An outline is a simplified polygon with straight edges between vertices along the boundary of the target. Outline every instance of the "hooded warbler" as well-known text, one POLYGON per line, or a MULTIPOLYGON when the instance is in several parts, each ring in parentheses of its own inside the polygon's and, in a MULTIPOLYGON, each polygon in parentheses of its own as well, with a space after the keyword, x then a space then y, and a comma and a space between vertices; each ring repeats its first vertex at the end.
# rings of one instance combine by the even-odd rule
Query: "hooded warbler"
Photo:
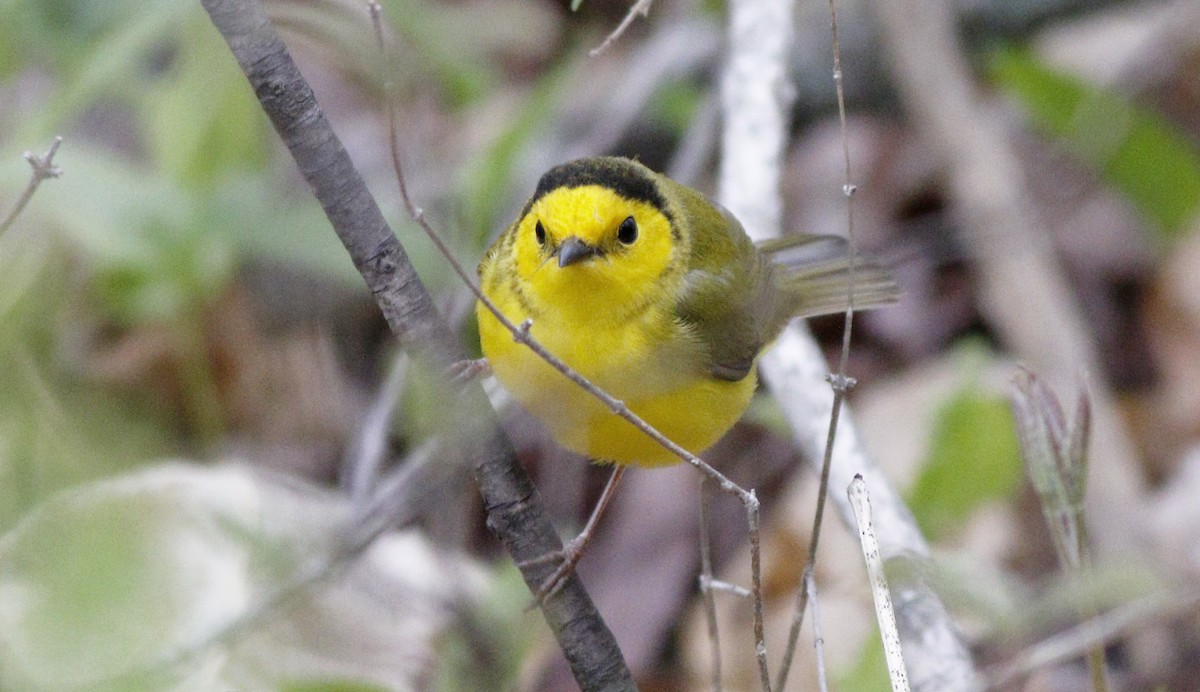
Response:
MULTIPOLYGON (((849 259, 845 239, 834 236, 790 236, 755 245, 733 215, 701 193, 624 157, 594 157, 565 163, 546 171, 519 216, 492 245, 479 266, 482 290, 514 324, 531 319, 531 337, 682 447, 699 454, 722 437, 746 409, 756 386, 756 358, 792 318, 842 312, 846 309, 849 259)), ((482 350, 493 372, 515 399, 545 424, 560 445, 598 461, 654 467, 680 460, 553 369, 511 335, 481 303, 477 307, 482 350)), ((868 308, 896 302, 900 291, 888 272, 872 260, 860 257, 855 260, 854 307, 868 308)))

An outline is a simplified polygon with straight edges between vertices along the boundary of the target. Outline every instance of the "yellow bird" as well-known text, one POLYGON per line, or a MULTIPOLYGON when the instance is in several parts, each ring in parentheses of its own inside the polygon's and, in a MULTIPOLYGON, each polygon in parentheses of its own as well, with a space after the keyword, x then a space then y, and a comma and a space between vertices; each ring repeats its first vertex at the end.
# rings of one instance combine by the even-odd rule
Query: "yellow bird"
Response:
MULTIPOLYGON (((531 319, 531 335, 547 349, 682 447, 699 454, 722 437, 744 412, 756 387, 756 358, 791 318, 843 312, 847 305, 849 273, 846 240, 835 236, 793 236, 755 245, 730 213, 702 194, 627 158, 599 157, 572 161, 546 171, 517 219, 489 249, 479 267, 482 290, 514 324, 531 319)), ((595 460, 623 465, 660 466, 680 460, 553 369, 513 337, 481 303, 477 307, 482 350, 494 374, 515 399, 542 422, 562 446, 595 460)), ((888 272, 873 261, 859 257, 855 262, 854 303, 857 310, 895 302, 900 292, 888 272)))

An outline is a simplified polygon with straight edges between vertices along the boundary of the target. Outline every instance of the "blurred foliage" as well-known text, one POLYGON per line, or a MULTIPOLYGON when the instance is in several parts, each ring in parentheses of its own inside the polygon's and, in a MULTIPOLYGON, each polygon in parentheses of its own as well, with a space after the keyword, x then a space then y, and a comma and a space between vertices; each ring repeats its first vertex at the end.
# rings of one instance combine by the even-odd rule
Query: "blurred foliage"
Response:
POLYGON ((307 681, 289 682, 285 681, 277 688, 281 692, 387 692, 388 688, 383 686, 349 680, 305 680, 307 681))
MULTIPOLYGON (((198 5, 125 0, 108 4, 10 1, 0 4, 0 33, 8 32, 23 61, 5 66, 52 74, 39 98, 13 114, 17 125, 9 141, 0 142, 0 160, 12 163, 0 169, 0 199, 14 199, 29 176, 14 150, 66 130, 67 138, 58 160, 66 175, 42 187, 21 223, 40 232, 21 236, 30 247, 60 238, 79 280, 57 295, 62 305, 41 305, 42 315, 63 314, 67 303, 79 304, 80 329, 164 330, 172 336, 186 414, 185 425, 202 440, 214 440, 224 426, 203 334, 205 318, 235 278, 238 265, 250 256, 271 257, 354 282, 357 278, 311 197, 289 182, 267 176, 272 138, 268 123, 225 46, 198 5)), ((12 329, 11 333, 45 370, 40 376, 56 382, 55 368, 75 368, 66 378, 78 382, 81 364, 53 359, 54 337, 38 339, 33 331, 12 329)), ((42 300, 40 295, 24 294, 25 300, 42 300)), ((162 430, 164 442, 176 434, 162 430)), ((59 386, 46 390, 58 397, 59 386)))
POLYGON ((135 477, 84 486, 51 497, 0 540, 0 584, 6 593, 23 595, 0 615, 4 622, 1 650, 4 689, 149 689, 199 675, 202 680, 212 673, 183 664, 175 670, 150 671, 157 663, 204 638, 247 606, 250 593, 245 539, 259 533, 253 518, 254 488, 235 474, 206 474, 181 467, 162 467, 135 477), (109 678, 120 677, 137 670, 134 680, 113 686, 109 678))
POLYGON ((473 612, 463 614, 468 620, 449 630, 440 645, 440 662, 431 688, 445 692, 466 692, 470 690, 518 690, 519 674, 532 649, 540 626, 522 627, 513 624, 533 618, 527 607, 529 591, 515 565, 503 562, 494 566, 489 592, 473 612))
POLYGON ((313 569, 336 550, 349 513, 348 503, 325 491, 230 464, 207 469, 188 464, 165 464, 137 473, 60 492, 42 503, 0 539, 0 589, 10 597, 0 612, 0 686, 4 689, 102 690, 219 689, 369 690, 406 688, 432 672, 430 658, 434 635, 457 617, 455 608, 471 609, 472 571, 461 558, 435 557, 434 548, 415 534, 393 536, 340 578, 308 591, 313 569), (381 588, 397 602, 381 608, 375 590, 381 588), (277 600, 284 589, 290 599, 277 600))
POLYGON ((1123 193, 1144 216, 1172 239, 1187 230, 1200 212, 1200 151, 1195 143, 1158 113, 1130 102, 1126 97, 1113 91, 1092 86, 1075 77, 1055 70, 1026 51, 1010 50, 996 53, 990 61, 990 77, 1022 103, 1038 128, 1058 138, 1075 153, 1098 169, 1108 182, 1123 193))
POLYGON ((58 244, 34 237, 26 227, 17 227, 0 239, 0 461, 0 529, 6 529, 43 496, 66 486, 117 472, 167 451, 172 434, 166 412, 128 395, 101 391, 83 384, 73 372, 58 365, 57 356, 63 352, 62 331, 81 316, 69 302, 74 287, 62 279, 71 275, 71 264, 59 254, 58 244))
MULTIPOLYGON (((102 483, 154 460, 208 452, 231 439, 207 332, 246 265, 262 261, 300 268, 362 292, 361 281, 275 136, 230 55, 198 3, 148 0, 0 0, 0 146, 0 213, 29 179, 20 151, 43 148, 56 133, 67 135, 58 160, 66 175, 43 185, 24 216, 0 241, 0 584, 0 688, 97 689, 99 677, 163 659, 220 629, 326 546, 338 515, 326 506, 212 467, 167 465, 102 483), (170 353, 126 378, 99 375, 106 348, 120 342, 140 349, 159 338, 170 353)), ((315 79, 335 80, 357 109, 352 130, 382 151, 380 68, 394 82, 396 102, 415 113, 410 148, 422 203, 459 222, 439 225, 468 267, 527 189, 532 153, 564 150, 590 123, 571 112, 586 95, 585 53, 603 34, 585 21, 592 12, 610 29, 629 4, 588 3, 566 23, 562 5, 510 0, 385 0, 392 55, 377 54, 361 3, 275 1, 267 9, 302 59, 320 59, 315 79)), ((991 77, 1026 106, 1035 122, 1087 160, 1167 233, 1177 233, 1200 210, 1200 159, 1193 144, 1156 114, 1014 51, 996 56, 991 77)), ((1009 497, 1021 478, 1008 404, 969 372, 936 416, 928 460, 910 495, 913 512, 932 537, 948 535, 984 503, 1009 497)), ((436 689, 498 689, 515 683, 535 628, 516 628, 527 592, 513 568, 489 575, 490 592, 436 638, 436 689)), ((238 688, 364 692, 384 688, 329 661, 356 658, 336 651, 307 671, 238 670, 238 688)), ((660 85, 627 136, 684 132, 707 92, 691 73, 660 85)), ((423 278, 446 293, 462 290, 412 223, 394 224, 423 278)), ((208 689, 231 684, 227 669, 207 658, 194 666, 169 667, 142 681, 151 689, 184 680, 208 689)), ((431 417, 437 386, 414 376, 399 414, 415 438, 438 426, 431 417)), ((874 636, 840 682, 844 689, 886 689, 882 647, 874 636)), ((382 157, 364 167, 386 208, 394 185, 382 157)), ((322 646, 337 641, 356 647, 361 620, 312 635, 322 646)), ((302 655, 320 647, 269 642, 262 658, 302 655)), ((285 627, 336 621, 325 611, 285 614, 285 627)), ((771 422, 779 417, 771 399, 758 396, 748 418, 771 422)), ((364 609, 391 629, 390 612, 374 602, 364 609)), ((629 40, 651 23, 637 20, 629 40)))
POLYGON ((667 84, 660 88, 650 106, 648 120, 653 123, 657 123, 673 133, 680 135, 690 126, 700 105, 706 97, 707 91, 701 84, 684 81, 676 81, 667 84))
MULTIPOLYGON (((194 660, 171 662, 174 655, 220 632, 325 549, 340 515, 312 507, 272 488, 253 488, 219 469, 157 464, 142 475, 102 481, 153 461, 226 443, 228 431, 208 329, 247 263, 263 261, 302 268, 364 293, 361 280, 287 157, 225 45, 198 4, 127 0, 0 0, 0 68, 0 213, 18 196, 30 173, 19 152, 44 146, 55 133, 66 136, 57 160, 65 175, 43 185, 19 221, 0 241, 0 588, 22 597, 0 612, 0 687, 7 689, 159 689, 182 683, 197 689, 375 690, 395 688, 354 672, 376 652, 414 657, 413 626, 398 626, 392 609, 371 607, 372 616, 341 624, 347 601, 290 612, 240 659, 219 645, 194 660), (341 627, 341 635, 316 632, 300 643, 285 638, 308 628, 341 627)), ((386 7, 398 54, 387 65, 404 96, 415 89, 436 95, 450 119, 506 86, 502 71, 547 54, 558 34, 553 13, 516 0, 488 0, 455 6, 424 0, 393 0, 386 7)), ((436 642, 444 655, 418 659, 443 689, 476 689, 516 678, 531 630, 509 631, 525 603, 521 579, 499 574, 493 600, 459 614, 465 619, 436 642)), ((496 122, 477 172, 436 171, 448 180, 466 179, 468 219, 483 219, 472 238, 450 238, 465 258, 476 255, 509 196, 509 179, 519 155, 555 111, 566 70, 531 81, 527 116, 496 122)), ((274 2, 267 7, 299 52, 324 52, 348 83, 377 98, 380 56, 365 36, 366 14, 360 6, 274 2)), ((454 287, 441 259, 422 238, 409 247, 421 273, 443 288, 454 287)), ((433 386, 416 382, 406 410, 428 428, 433 386)), ((401 605, 417 610, 451 602, 444 594, 401 605)), ((417 230, 398 224, 407 246, 417 230)))
POLYGON ((568 65, 563 65, 541 77, 525 99, 519 111, 507 123, 484 152, 467 165, 459 191, 463 206, 462 215, 468 225, 467 237, 481 249, 510 221, 499 217, 511 200, 510 182, 516 169, 518 157, 533 138, 543 129, 554 112, 553 105, 561 99, 563 89, 575 73, 568 65))
POLYGON ((892 689, 881 635, 877 625, 871 628, 863 643, 853 664, 846 669, 836 672, 834 677, 836 689, 852 690, 866 692, 885 692, 892 689))
POLYGON ((1008 399, 981 386, 978 380, 983 356, 975 347, 967 347, 960 356, 968 371, 957 391, 941 406, 935 417, 928 455, 917 478, 906 499, 922 531, 932 540, 951 534, 983 503, 1009 498, 1020 485, 1022 477, 1021 457, 1008 399))

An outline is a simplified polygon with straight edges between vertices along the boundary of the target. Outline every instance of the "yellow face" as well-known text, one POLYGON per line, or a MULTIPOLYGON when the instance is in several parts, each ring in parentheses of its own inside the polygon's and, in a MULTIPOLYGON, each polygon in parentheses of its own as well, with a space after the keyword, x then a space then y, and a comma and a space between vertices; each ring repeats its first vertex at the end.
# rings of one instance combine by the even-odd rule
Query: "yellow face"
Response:
POLYGON ((640 313, 650 301, 674 299, 664 293, 666 276, 673 265, 677 243, 668 217, 655 206, 640 200, 627 198, 602 185, 557 188, 538 198, 518 224, 514 246, 517 278, 535 310, 600 321, 640 313))

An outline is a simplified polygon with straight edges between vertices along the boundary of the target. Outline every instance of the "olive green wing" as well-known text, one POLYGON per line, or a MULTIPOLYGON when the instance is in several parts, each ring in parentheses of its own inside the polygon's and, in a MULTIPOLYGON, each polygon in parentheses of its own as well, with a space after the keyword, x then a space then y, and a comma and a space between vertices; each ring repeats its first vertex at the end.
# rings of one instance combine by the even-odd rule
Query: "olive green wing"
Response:
MULTIPOLYGON (((774 339, 790 319, 844 312, 851 292, 851 265, 846 238, 824 235, 792 235, 755 245, 733 215, 695 190, 670 183, 690 225, 691 246, 688 266, 675 315, 700 342, 704 352, 704 369, 716 378, 735 381, 747 376, 761 350, 774 339)), ((853 292, 855 309, 868 309, 897 302, 901 292, 890 272, 874 258, 860 253, 853 261, 853 292)))
POLYGON ((675 310, 676 319, 701 345, 701 368, 713 377, 729 381, 739 381, 748 375, 758 354, 764 345, 774 308, 774 284, 769 280, 771 269, 745 233, 740 224, 730 213, 700 193, 668 181, 681 210, 690 244, 687 269, 683 275, 675 310))
POLYGON ((848 242, 844 237, 825 235, 793 235, 767 241, 757 246, 773 267, 772 277, 778 299, 771 322, 775 334, 789 320, 795 317, 807 317, 844 312, 848 307, 851 291, 855 310, 875 308, 895 303, 902 294, 891 273, 875 257, 860 253, 854 257, 852 277, 848 242))
POLYGON ((686 330, 701 343, 703 356, 702 368, 709 374, 721 380, 739 381, 748 375, 758 354, 764 345, 764 337, 769 315, 753 297, 754 285, 733 271, 712 272, 703 268, 687 272, 682 296, 676 307, 676 317, 686 330))

